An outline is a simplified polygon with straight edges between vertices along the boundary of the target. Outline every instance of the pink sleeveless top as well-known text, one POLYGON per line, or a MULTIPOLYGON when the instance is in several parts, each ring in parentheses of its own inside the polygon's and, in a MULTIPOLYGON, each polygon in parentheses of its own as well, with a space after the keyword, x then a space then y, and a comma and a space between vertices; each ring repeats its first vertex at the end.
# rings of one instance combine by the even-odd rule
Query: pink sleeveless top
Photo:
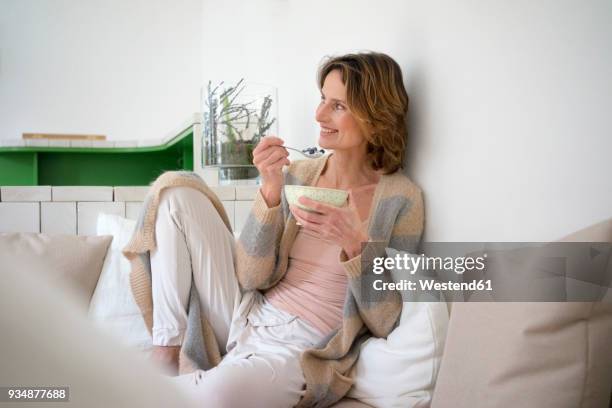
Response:
MULTIPOLYGON (((324 335, 339 327, 342 321, 342 312, 346 294, 347 278, 346 273, 340 263, 340 255, 342 248, 334 243, 323 239, 311 232, 300 227, 295 240, 289 254, 289 261, 286 273, 279 283, 265 292, 265 297, 276 307, 304 319, 324 335)), ((369 211, 376 184, 371 184, 351 190, 349 197, 355 204, 362 220, 362 229, 367 229, 369 211)))

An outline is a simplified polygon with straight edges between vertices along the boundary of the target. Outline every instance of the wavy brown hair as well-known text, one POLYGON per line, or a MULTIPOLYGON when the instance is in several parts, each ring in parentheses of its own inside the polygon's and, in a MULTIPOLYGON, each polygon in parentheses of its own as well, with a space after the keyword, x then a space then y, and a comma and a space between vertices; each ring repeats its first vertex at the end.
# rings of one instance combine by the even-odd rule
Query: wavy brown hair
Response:
POLYGON ((374 170, 382 170, 386 174, 392 173, 403 167, 407 137, 406 121, 409 100, 403 82, 401 69, 397 62, 384 53, 365 52, 349 54, 327 58, 320 67, 318 73, 318 85, 321 90, 326 77, 332 70, 339 70, 342 75, 342 79, 347 91, 347 104, 362 129, 367 142, 367 155, 370 164, 374 170))

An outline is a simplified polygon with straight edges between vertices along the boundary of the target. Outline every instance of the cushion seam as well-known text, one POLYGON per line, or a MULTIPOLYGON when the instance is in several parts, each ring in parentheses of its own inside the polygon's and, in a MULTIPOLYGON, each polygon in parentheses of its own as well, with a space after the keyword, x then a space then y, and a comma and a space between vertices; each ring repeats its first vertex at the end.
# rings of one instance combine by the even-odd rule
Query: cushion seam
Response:
POLYGON ((581 393, 580 395, 579 406, 581 408, 584 406, 584 401, 589 374, 589 364, 590 366, 589 357, 590 346, 589 335, 589 329, 590 319, 593 315, 594 303, 591 303, 591 307, 589 311, 588 317, 585 323, 585 358, 584 374, 581 393))

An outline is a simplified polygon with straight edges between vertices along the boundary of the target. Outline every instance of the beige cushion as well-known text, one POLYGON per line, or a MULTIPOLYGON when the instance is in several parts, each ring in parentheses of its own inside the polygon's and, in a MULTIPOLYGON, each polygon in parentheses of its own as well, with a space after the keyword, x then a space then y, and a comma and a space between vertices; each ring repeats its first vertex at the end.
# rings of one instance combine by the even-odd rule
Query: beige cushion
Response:
MULTIPOLYGON (((181 393, 170 377, 162 375, 155 366, 140 354, 119 345, 113 338, 94 328, 79 309, 72 294, 51 289, 48 285, 39 285, 40 279, 13 270, 3 271, 3 277, 11 284, 0 284, 0 387, 9 385, 37 387, 44 386, 69 386, 70 401, 45 403, 0 403, 0 407, 41 407, 66 408, 85 407, 89 408, 132 407, 162 408, 169 407, 190 408, 194 407, 181 393)), ((210 406, 205 401, 199 406, 210 406)))
POLYGON ((87 305, 91 298, 99 278, 106 253, 113 236, 80 236, 60 234, 54 235, 31 233, 0 233, 0 268, 6 268, 24 273, 34 273, 43 276, 53 284, 58 284, 76 293, 83 305, 87 305))
MULTIPOLYGON (((444 355, 432 403, 433 408, 450 407, 484 407, 501 406, 524 407, 608 407, 612 381, 612 350, 610 343, 612 336, 612 304, 588 302, 560 303, 513 303, 455 303, 451 316, 444 355)), ((612 219, 567 236, 563 241, 612 242, 612 219)))

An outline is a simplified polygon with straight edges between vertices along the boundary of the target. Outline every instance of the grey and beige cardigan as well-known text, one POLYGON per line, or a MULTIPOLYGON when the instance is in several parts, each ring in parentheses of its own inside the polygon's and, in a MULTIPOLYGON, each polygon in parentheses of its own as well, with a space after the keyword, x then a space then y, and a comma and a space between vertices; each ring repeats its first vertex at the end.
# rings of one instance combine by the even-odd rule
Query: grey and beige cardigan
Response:
MULTIPOLYGON (((340 262, 346 270, 348 281, 341 326, 322 340, 318 345, 301 353, 301 364, 306 382, 306 391, 297 407, 327 407, 341 399, 351 387, 350 371, 358 357, 361 344, 371 336, 386 337, 398 323, 402 307, 401 295, 395 291, 373 291, 371 265, 373 257, 384 256, 386 247, 413 252, 417 250, 423 230, 424 212, 421 190, 404 175, 398 172, 382 176, 375 190, 368 222, 368 231, 371 243, 364 246, 362 254, 349 260, 342 251, 340 262)), ((276 285, 287 271, 289 253, 298 231, 295 219, 290 212, 284 194, 278 207, 269 208, 258 191, 252 209, 236 245, 235 269, 242 290, 266 290, 276 285)), ((210 197, 210 191, 203 182, 193 184, 193 173, 169 172, 156 180, 145 202, 145 209, 137 226, 133 239, 124 250, 124 254, 132 263, 132 290, 150 331, 152 308, 148 251, 154 248, 154 240, 150 237, 161 190, 167 186, 190 184, 210 197), (142 245, 146 236, 148 245, 142 245), (166 182, 159 180, 166 176, 166 182)), ((219 363, 221 351, 207 322, 200 316, 193 284, 189 309, 189 325, 181 352, 181 373, 198 367, 206 369, 219 363)), ((329 156, 317 159, 293 162, 285 173, 285 184, 315 185, 329 156)), ((386 271, 374 277, 391 283, 391 274, 386 271)), ((213 202, 223 218, 223 208, 214 196, 213 202)))

